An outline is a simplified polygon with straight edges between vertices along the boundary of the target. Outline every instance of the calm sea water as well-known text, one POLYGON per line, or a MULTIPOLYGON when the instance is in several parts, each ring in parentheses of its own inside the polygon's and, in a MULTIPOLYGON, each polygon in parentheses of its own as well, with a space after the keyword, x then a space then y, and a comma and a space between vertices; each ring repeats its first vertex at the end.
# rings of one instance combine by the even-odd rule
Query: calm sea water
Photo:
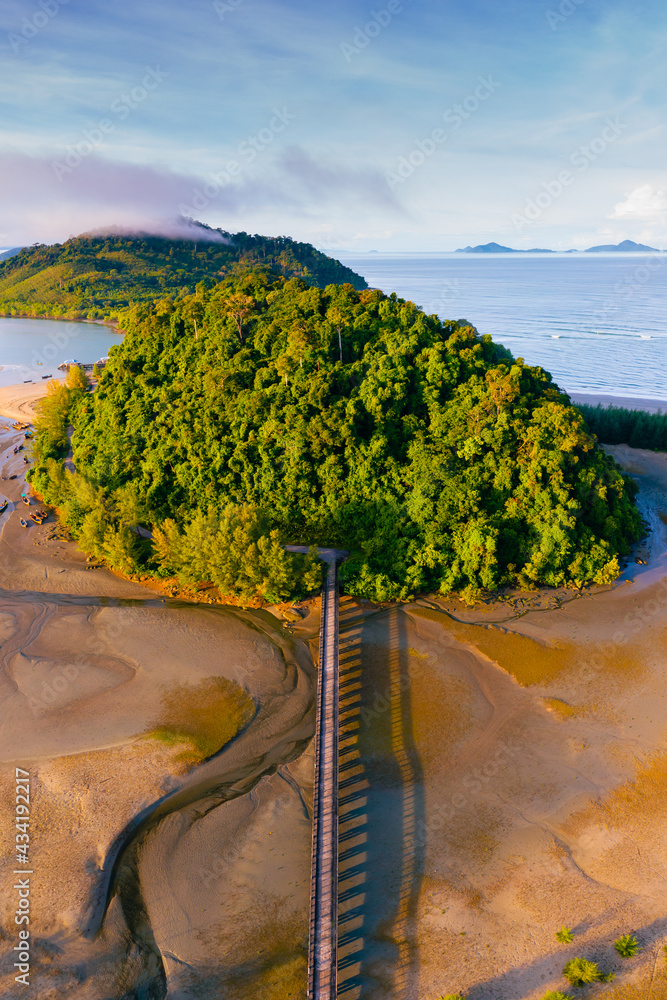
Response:
POLYGON ((49 320, 0 317, 0 385, 10 385, 30 379, 34 381, 41 380, 42 375, 51 374, 55 377, 61 376, 56 367, 64 360, 75 359, 83 363, 93 363, 107 355, 110 347, 123 339, 107 327, 99 324, 49 320))
POLYGON ((584 254, 533 255, 391 254, 368 253, 340 255, 343 262, 365 277, 370 285, 411 300, 429 312, 450 319, 464 318, 530 364, 544 366, 564 390, 667 400, 667 255, 626 254, 612 255, 584 254))

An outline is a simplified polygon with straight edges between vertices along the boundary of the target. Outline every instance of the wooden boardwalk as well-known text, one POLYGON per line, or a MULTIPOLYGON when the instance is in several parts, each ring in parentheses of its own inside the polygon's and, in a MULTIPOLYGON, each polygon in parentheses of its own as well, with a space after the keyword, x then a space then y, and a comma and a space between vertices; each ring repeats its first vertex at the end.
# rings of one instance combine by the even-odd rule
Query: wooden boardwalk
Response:
MULTIPOLYGON (((338 900, 338 805, 339 783, 338 769, 339 729, 338 590, 337 586, 336 553, 328 557, 329 566, 323 596, 320 642, 315 745, 315 770, 311 880, 311 899, 308 974, 308 1000, 336 1000, 337 986, 338 900)), ((320 556, 327 558, 323 551, 320 556)))

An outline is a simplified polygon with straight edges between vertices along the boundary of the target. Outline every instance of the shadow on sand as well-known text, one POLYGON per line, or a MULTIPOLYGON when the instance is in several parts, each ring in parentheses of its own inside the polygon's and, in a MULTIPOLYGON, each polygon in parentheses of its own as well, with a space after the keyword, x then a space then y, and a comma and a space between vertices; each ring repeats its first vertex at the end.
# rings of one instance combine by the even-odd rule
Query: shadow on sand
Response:
MULTIPOLYGON (((534 991, 536 982, 548 982, 560 974, 566 962, 575 955, 580 955, 598 963, 602 973, 614 972, 620 975, 624 970, 623 961, 614 950, 612 937, 606 935, 593 942, 571 946, 565 949, 556 950, 500 974, 469 988, 466 993, 468 1000, 487 1000, 494 997, 514 996, 522 997, 534 991)), ((638 939, 644 952, 656 951, 651 982, 646 993, 633 993, 632 997, 664 997, 665 982, 662 946, 667 927, 667 918, 658 918, 650 924, 632 931, 638 939)), ((577 992, 563 979, 558 988, 568 995, 577 992)), ((587 930, 589 925, 580 925, 574 932, 587 930)))
POLYGON ((342 599, 340 611, 340 738, 339 995, 347 1000, 376 997, 411 1000, 417 996, 416 912, 423 867, 423 847, 414 834, 422 825, 424 810, 421 769, 412 734, 408 655, 404 611, 393 607, 364 620, 351 600, 342 599))

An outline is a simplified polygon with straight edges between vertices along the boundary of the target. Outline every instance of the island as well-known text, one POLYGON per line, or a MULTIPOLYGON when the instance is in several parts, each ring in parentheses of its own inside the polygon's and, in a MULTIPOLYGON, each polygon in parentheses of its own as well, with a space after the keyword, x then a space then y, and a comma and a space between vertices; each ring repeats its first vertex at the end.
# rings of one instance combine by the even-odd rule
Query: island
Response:
MULTIPOLYGON (((470 246, 454 251, 458 253, 493 254, 520 253, 555 253, 559 252, 574 253, 580 252, 573 249, 565 251, 554 251, 549 249, 535 248, 527 250, 520 250, 503 246, 494 242, 482 245, 470 246)), ((628 240, 615 245, 603 245, 591 247, 582 252, 613 252, 617 253, 638 252, 663 252, 654 248, 628 240)))
MULTIPOLYGON (((617 979, 608 996, 667 995, 667 964, 661 961, 665 913, 655 880, 665 880, 665 580, 667 456, 667 416, 573 405, 544 369, 527 365, 464 321, 444 322, 399 296, 328 279, 330 264, 304 276, 308 247, 293 262, 232 260, 222 274, 201 276, 191 244, 173 250, 198 270, 165 265, 165 282, 181 279, 177 291, 152 295, 139 266, 105 296, 124 338, 90 374, 72 361, 62 379, 49 380, 36 423, 1 421, 0 624, 4 710, 0 734, 0 801, 10 846, 0 863, 11 901, 2 924, 5 952, 0 992, 15 997, 13 962, 28 963, 35 1000, 187 996, 275 1000, 307 994, 312 856, 333 868, 334 818, 339 832, 338 911, 323 907, 338 950, 338 995, 376 1000, 405 995, 450 998, 569 998, 573 987, 617 979), (30 887, 30 936, 18 939, 14 911, 30 887), (341 767, 319 789, 312 787, 323 758, 341 767), (30 804, 17 812, 19 786, 30 804)), ((171 247, 159 244, 157 265, 143 249, 135 257, 156 277, 171 247)), ((52 309, 54 270, 33 294, 52 309)), ((13 285, 23 310, 31 307, 29 287, 13 285)))

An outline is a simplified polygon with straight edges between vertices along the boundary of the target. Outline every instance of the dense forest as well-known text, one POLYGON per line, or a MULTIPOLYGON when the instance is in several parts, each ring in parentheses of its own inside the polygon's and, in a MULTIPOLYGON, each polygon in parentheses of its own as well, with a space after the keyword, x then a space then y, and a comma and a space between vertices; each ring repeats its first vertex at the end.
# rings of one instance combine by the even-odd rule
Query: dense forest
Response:
POLYGON ((409 301, 345 284, 315 289, 302 280, 258 270, 211 285, 203 280, 191 296, 133 305, 119 316, 126 340, 114 348, 93 394, 82 385, 54 387, 42 410, 33 483, 49 501, 60 505, 85 548, 125 569, 142 564, 188 580, 209 579, 231 592, 279 596, 305 588, 317 578, 314 560, 291 563, 280 546, 286 542, 338 545, 351 551, 340 572, 347 592, 377 600, 402 599, 426 590, 457 591, 467 597, 503 586, 568 585, 611 581, 643 526, 633 500, 637 488, 597 446, 582 417, 543 369, 528 366, 469 327, 427 315, 409 301), (76 476, 62 470, 70 419, 76 476), (154 543, 140 542, 127 526, 140 523, 154 529, 154 543))
POLYGON ((616 444, 625 443, 633 447, 642 448, 658 451, 667 451, 667 413, 650 413, 646 411, 613 406, 594 406, 582 404, 576 407, 582 414, 589 428, 597 437, 600 442, 607 444, 616 444))
POLYGON ((359 289, 367 287, 365 280, 347 267, 306 244, 284 237, 251 236, 245 233, 232 234, 193 223, 191 239, 171 239, 153 236, 107 236, 83 235, 52 246, 34 245, 0 263, 0 314, 16 316, 25 315, 61 317, 71 319, 114 319, 119 310, 134 302, 150 301, 163 296, 176 297, 191 294, 201 280, 219 281, 221 277, 244 272, 255 266, 270 267, 286 276, 298 276, 313 286, 347 282, 359 289))

